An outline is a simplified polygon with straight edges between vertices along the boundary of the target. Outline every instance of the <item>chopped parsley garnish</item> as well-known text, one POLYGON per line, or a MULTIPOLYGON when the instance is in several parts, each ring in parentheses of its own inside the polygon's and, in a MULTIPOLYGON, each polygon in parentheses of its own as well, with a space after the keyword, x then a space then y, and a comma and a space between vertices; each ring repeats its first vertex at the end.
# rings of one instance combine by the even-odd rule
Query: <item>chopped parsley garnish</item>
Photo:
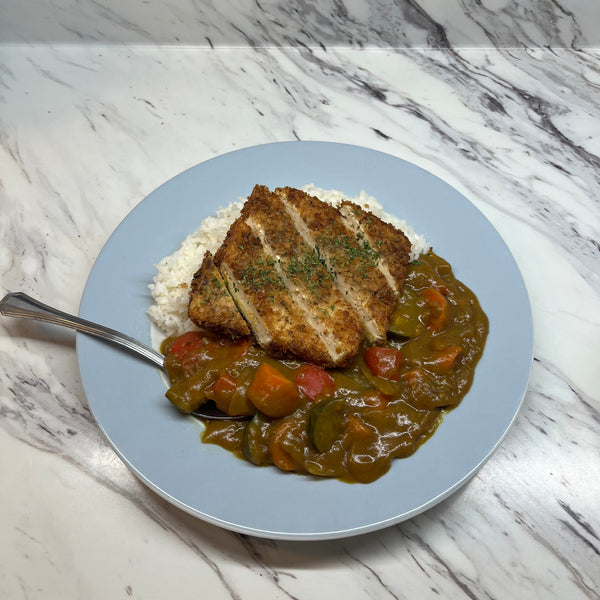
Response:
POLYGON ((289 278, 293 281, 303 283, 306 288, 319 298, 321 297, 319 290, 328 287, 328 281, 331 277, 323 262, 315 252, 307 251, 298 258, 292 256, 287 263, 286 271, 289 278))
POLYGON ((320 236, 319 241, 322 245, 326 245, 335 251, 332 261, 335 267, 344 268, 352 266, 356 267, 360 272, 363 278, 368 277, 368 272, 371 268, 376 267, 379 260, 379 254, 367 241, 362 234, 356 236, 344 235, 340 237, 335 237, 328 235, 324 235, 320 236))
POLYGON ((275 259, 270 257, 266 259, 258 259, 255 263, 250 262, 246 268, 239 272, 239 280, 246 286, 254 291, 258 291, 274 287, 281 290, 285 287, 282 278, 275 272, 275 259))

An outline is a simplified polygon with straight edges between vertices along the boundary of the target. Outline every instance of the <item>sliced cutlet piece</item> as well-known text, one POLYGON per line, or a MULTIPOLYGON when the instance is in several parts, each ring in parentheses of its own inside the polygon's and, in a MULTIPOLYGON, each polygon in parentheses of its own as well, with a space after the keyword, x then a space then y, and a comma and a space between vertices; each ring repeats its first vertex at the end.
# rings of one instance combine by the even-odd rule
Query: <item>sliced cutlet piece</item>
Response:
POLYGON ((344 201, 340 206, 339 210, 357 235, 363 235, 370 246, 376 249, 379 255, 378 267, 398 297, 401 296, 411 249, 411 243, 402 231, 359 206, 349 201, 344 201))
MULTIPOLYGON (((259 239, 268 255, 276 257, 278 264, 283 272, 282 279, 288 291, 304 314, 307 322, 316 333, 327 349, 329 356, 328 366, 335 367, 348 365, 359 351, 364 335, 363 326, 357 314, 338 289, 325 265, 312 248, 306 243, 283 206, 280 198, 264 186, 256 186, 242 209, 242 217, 259 239)), ((315 356, 311 361, 323 363, 315 356)))
POLYGON ((230 292, 243 316, 250 325, 258 344, 273 356, 295 358, 320 364, 329 364, 330 358, 327 349, 316 333, 306 321, 305 316, 290 294, 284 283, 281 269, 275 257, 266 252, 261 242, 241 216, 231 226, 224 242, 215 255, 215 263, 220 270, 230 292))
POLYGON ((192 279, 190 290, 190 300, 188 310, 188 316, 198 327, 211 330, 221 335, 230 336, 235 338, 249 336, 251 333, 246 322, 237 308, 214 262, 212 254, 207 251, 204 256, 202 264, 192 279))
POLYGON ((395 293, 377 267, 378 251, 369 245, 364 236, 358 235, 348 227, 339 211, 334 207, 297 189, 286 187, 274 191, 282 199, 284 206, 307 243, 314 248, 325 261, 329 270, 334 274, 336 285, 357 313, 363 323, 367 339, 371 342, 384 341, 396 302, 395 293))

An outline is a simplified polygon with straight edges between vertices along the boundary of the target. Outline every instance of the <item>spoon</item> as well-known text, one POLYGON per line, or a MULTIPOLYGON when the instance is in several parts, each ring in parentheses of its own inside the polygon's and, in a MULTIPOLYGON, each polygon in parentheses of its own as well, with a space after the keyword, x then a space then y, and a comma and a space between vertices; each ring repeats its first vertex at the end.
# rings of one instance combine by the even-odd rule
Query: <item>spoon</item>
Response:
MULTIPOLYGON (((7 293, 0 302, 0 313, 6 316, 37 320, 74 329, 78 331, 98 337, 119 345, 148 360, 165 371, 164 356, 150 347, 125 334, 119 332, 115 330, 69 314, 39 302, 23 292, 7 293)), ((202 406, 189 414, 208 420, 230 420, 240 418, 227 415, 215 407, 207 406, 202 406)))

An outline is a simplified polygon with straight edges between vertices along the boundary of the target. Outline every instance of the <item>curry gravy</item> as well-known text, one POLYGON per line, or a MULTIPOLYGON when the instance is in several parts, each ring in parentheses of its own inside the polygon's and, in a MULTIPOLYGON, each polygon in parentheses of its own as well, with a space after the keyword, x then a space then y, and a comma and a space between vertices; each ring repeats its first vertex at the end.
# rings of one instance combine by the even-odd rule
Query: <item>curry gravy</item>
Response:
POLYGON ((374 348, 363 347, 354 362, 346 368, 318 370, 298 361, 276 360, 248 341, 235 342, 205 337, 198 347, 178 355, 172 351, 174 339, 166 340, 163 349, 172 386, 166 396, 181 409, 189 411, 209 398, 221 403, 227 397, 230 414, 250 414, 251 420, 208 421, 201 441, 219 445, 241 458, 257 465, 274 465, 283 470, 368 484, 387 472, 393 459, 409 457, 435 432, 445 413, 458 405, 469 389, 488 334, 488 320, 473 292, 455 278, 448 262, 430 251, 408 266, 404 289, 393 316, 387 342, 374 348), (290 414, 270 416, 256 409, 252 388, 257 371, 264 362, 296 386, 290 414))

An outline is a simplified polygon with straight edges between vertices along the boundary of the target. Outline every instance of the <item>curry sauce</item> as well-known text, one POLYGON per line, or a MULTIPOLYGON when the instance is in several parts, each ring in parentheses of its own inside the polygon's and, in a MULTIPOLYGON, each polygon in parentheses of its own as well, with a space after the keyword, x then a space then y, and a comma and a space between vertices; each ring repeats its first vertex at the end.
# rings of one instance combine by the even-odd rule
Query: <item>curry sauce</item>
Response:
POLYGON ((222 410, 232 415, 247 415, 250 419, 206 422, 202 442, 215 444, 256 465, 274 465, 282 470, 365 483, 373 481, 389 470, 392 459, 409 457, 434 433, 445 412, 457 406, 470 388, 488 334, 488 320, 473 292, 454 277, 450 264, 430 251, 408 265, 403 291, 393 315, 386 342, 375 346, 363 346, 355 360, 346 368, 325 369, 295 360, 277 360, 247 339, 235 340, 220 338, 206 332, 196 332, 165 340, 162 349, 166 356, 165 364, 171 381, 167 396, 181 411, 190 412, 210 399, 222 410))

